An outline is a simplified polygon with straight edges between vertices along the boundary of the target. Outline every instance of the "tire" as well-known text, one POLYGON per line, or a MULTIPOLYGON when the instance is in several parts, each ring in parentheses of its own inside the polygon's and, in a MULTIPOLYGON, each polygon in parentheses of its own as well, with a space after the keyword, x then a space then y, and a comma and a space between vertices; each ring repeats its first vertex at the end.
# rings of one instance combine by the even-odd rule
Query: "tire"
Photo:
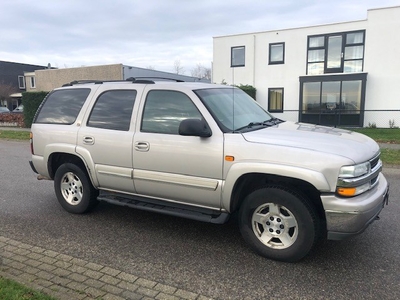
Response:
POLYGON ((308 200, 300 194, 287 188, 280 186, 266 186, 253 192, 247 196, 239 211, 239 224, 241 233, 244 239, 254 251, 263 256, 270 259, 287 262, 294 262, 298 261, 308 254, 318 239, 320 223, 315 210, 308 200))
POLYGON ((98 191, 93 186, 86 172, 76 165, 71 163, 65 163, 60 166, 55 173, 54 182, 55 193, 60 204, 66 211, 76 214, 82 214, 88 212, 98 204, 97 195, 98 197, 98 191))

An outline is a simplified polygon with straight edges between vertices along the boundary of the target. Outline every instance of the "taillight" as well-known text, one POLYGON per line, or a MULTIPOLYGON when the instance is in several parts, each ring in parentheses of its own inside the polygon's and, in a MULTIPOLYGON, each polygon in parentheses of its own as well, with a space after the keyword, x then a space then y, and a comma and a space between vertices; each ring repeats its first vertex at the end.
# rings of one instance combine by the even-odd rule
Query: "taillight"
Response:
POLYGON ((30 132, 30 144, 31 154, 33 155, 34 154, 33 143, 33 134, 34 133, 30 132))

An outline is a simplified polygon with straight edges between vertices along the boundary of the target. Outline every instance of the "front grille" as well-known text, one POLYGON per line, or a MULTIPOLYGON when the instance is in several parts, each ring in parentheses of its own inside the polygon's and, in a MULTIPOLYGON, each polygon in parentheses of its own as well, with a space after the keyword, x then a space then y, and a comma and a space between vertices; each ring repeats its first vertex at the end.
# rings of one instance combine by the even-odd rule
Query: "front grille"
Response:
POLYGON ((380 157, 380 152, 379 154, 370 160, 371 170, 373 170, 377 165, 379 161, 380 157))

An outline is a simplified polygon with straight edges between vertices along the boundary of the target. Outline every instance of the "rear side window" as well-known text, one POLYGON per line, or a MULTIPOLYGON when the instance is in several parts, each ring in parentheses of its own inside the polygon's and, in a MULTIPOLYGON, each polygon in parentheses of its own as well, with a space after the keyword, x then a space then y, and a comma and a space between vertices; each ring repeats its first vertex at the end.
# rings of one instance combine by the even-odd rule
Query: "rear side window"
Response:
POLYGON ((63 90, 52 91, 48 96, 44 101, 39 109, 38 113, 34 122, 37 123, 65 124, 70 124, 74 123, 83 105, 91 90, 89 89, 67 89, 63 90))
POLYGON ((137 92, 134 90, 111 90, 100 95, 95 104, 92 111, 87 124, 88 127, 92 127, 115 130, 125 131, 129 131, 133 107, 137 92))

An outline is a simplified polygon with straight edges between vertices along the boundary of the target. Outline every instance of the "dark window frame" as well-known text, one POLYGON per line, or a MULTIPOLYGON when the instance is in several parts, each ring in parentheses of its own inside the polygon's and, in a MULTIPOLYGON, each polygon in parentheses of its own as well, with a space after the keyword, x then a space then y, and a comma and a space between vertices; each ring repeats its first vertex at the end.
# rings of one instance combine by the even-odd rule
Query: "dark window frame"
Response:
POLYGON ((285 42, 279 42, 277 43, 270 43, 269 46, 269 65, 284 64, 285 62, 285 42), (271 55, 271 50, 273 46, 277 46, 278 45, 282 45, 282 60, 274 60, 273 62, 271 55))
POLYGON ((268 112, 281 113, 285 112, 284 111, 284 88, 282 87, 277 87, 273 88, 268 88, 268 112), (280 109, 272 109, 271 106, 271 92, 274 91, 278 91, 276 90, 281 90, 282 100, 281 99, 282 103, 281 104, 282 108, 280 109))
POLYGON ((311 35, 307 36, 307 48, 306 71, 306 75, 317 76, 325 74, 335 73, 344 74, 359 73, 364 71, 365 50, 366 30, 362 29, 363 30, 358 30, 339 32, 325 34, 311 35), (341 68, 337 69, 330 70, 327 66, 328 57, 328 39, 333 36, 342 36, 342 46, 341 50, 342 54, 341 63, 341 68), (347 48, 356 46, 363 46, 362 58, 352 59, 346 59, 345 56, 347 48), (362 61, 361 71, 349 72, 345 72, 345 63, 350 61, 362 61), (316 61, 310 62, 309 57, 310 51, 315 50, 324 50, 324 61, 316 61), (313 63, 323 63, 323 74, 309 74, 309 65, 313 63), (356 34, 362 32, 363 36, 362 42, 354 43, 347 43, 347 36, 351 34, 356 34), (310 39, 319 37, 324 37, 324 45, 322 46, 310 47, 310 39))
POLYGON ((244 45, 242 46, 237 46, 231 47, 231 67, 244 67, 245 65, 245 47, 244 45), (237 63, 237 65, 234 61, 234 51, 236 50, 240 50, 243 49, 243 63, 237 63))

